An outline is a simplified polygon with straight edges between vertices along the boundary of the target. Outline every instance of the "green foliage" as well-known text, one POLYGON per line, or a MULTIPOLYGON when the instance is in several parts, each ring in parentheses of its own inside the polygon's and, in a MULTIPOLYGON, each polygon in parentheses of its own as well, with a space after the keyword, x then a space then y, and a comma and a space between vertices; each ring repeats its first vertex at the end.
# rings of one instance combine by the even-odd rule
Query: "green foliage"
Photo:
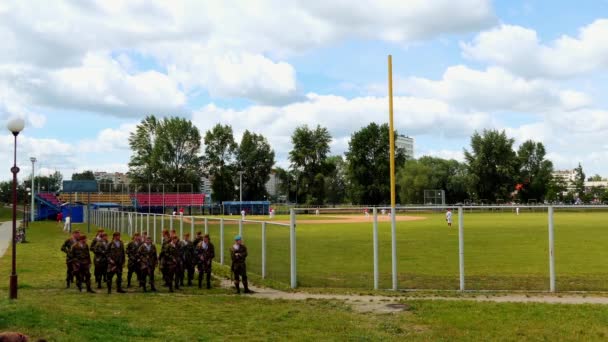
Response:
POLYGON ((347 192, 347 188, 349 185, 346 178, 347 166, 342 156, 332 156, 327 158, 326 163, 328 166, 328 173, 325 177, 325 190, 326 198, 325 202, 329 204, 341 204, 346 202, 347 192))
POLYGON ((588 180, 591 181, 601 181, 605 180, 598 174, 595 174, 595 175, 589 178, 588 180))
POLYGON ((269 180, 271 171, 274 164, 274 152, 264 136, 252 133, 247 130, 244 133, 237 151, 236 158, 236 163, 238 170, 243 172, 243 200, 247 201, 254 200, 261 200, 268 196, 265 185, 269 180))
POLYGON ((87 170, 80 173, 76 173, 72 174, 72 180, 95 180, 95 177, 93 171, 87 170))
POLYGON ((466 165, 462 164, 455 160, 448 160, 427 156, 425 156, 417 160, 410 160, 406 162, 404 167, 398 172, 397 182, 399 190, 401 204, 424 204, 424 190, 439 189, 445 190, 446 199, 446 203, 454 203, 461 202, 468 198, 467 189, 469 185, 469 180, 466 165))
POLYGON ((329 144, 331 141, 331 136, 327 128, 318 125, 314 130, 305 125, 296 128, 291 138, 293 147, 289 154, 289 158, 292 170, 295 174, 299 201, 309 204, 323 204, 325 197, 325 177, 331 170, 331 166, 326 164, 327 156, 330 150, 329 144))
POLYGON ((561 202, 566 200, 564 195, 567 191, 567 184, 562 178, 558 177, 551 177, 547 185, 547 192, 545 198, 547 201, 554 202, 561 202))
MULTIPOLYGON (((349 148, 346 154, 346 158, 348 166, 347 176, 350 190, 349 194, 354 204, 365 204, 374 205, 390 203, 390 159, 389 136, 389 128, 388 124, 379 125, 375 123, 372 123, 353 134, 349 143, 349 148)), ((395 164, 398 167, 402 166, 406 159, 404 150, 396 149, 395 164)))
POLYGON ((579 163, 577 168, 575 168, 575 178, 572 182, 578 195, 581 196, 584 194, 585 190, 585 181, 586 177, 581 164, 579 163))
POLYGON ((201 161, 200 151, 201 147, 201 137, 198 130, 191 121, 177 117, 168 117, 160 120, 153 116, 148 116, 138 125, 135 132, 130 135, 129 143, 133 153, 129 163, 129 176, 135 184, 143 185, 142 189, 148 189, 143 184, 151 183, 156 184, 165 184, 165 191, 178 191, 177 184, 192 184, 194 191, 198 191, 200 185, 201 161))
POLYGON ((500 132, 495 130, 484 130, 482 134, 475 132, 471 138, 471 151, 465 150, 465 157, 472 184, 472 193, 473 197, 479 200, 487 200, 494 203, 498 199, 502 199, 509 198, 510 193, 514 190, 515 185, 515 181, 518 175, 518 161, 517 156, 513 149, 514 140, 507 137, 504 131, 500 132))
POLYGON ((228 125, 217 124, 210 130, 205 133, 204 142, 205 146, 204 161, 206 170, 212 180, 212 186, 213 198, 215 202, 220 202, 234 199, 235 195, 235 182, 236 173, 234 168, 234 164, 238 147, 234 139, 232 127, 228 125))
POLYGON ((521 145, 517 154, 518 162, 520 167, 519 182, 524 185, 523 189, 518 192, 519 199, 524 203, 528 203, 528 199, 534 199, 543 202, 551 184, 553 168, 552 162, 546 159, 546 151, 544 145, 538 141, 538 143, 528 140, 521 145))

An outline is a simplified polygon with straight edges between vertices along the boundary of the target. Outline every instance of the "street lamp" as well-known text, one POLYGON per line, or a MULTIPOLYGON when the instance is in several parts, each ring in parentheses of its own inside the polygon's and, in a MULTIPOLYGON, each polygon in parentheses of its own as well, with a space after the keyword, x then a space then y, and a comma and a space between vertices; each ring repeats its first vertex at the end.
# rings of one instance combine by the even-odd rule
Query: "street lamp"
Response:
POLYGON ((239 188, 240 192, 240 196, 239 198, 241 203, 243 201, 242 194, 243 194, 242 187, 242 182, 244 171, 238 171, 238 172, 240 179, 240 183, 239 188))
POLYGON ((17 176, 19 169, 16 164, 17 158, 17 137, 24 128, 25 124, 24 120, 21 118, 13 118, 7 122, 7 129, 14 135, 14 164, 11 170, 13 177, 13 187, 12 185, 13 198, 12 233, 12 271, 10 277, 10 282, 9 299, 17 299, 17 281, 18 279, 16 271, 16 230, 17 208, 17 176))
POLYGON ((32 162, 32 172, 31 187, 32 191, 31 196, 31 213, 30 220, 32 223, 35 219, 34 216, 35 200, 34 201, 35 194, 34 196, 35 182, 34 180, 35 176, 35 162, 38 160, 34 157, 30 157, 30 161, 32 162))

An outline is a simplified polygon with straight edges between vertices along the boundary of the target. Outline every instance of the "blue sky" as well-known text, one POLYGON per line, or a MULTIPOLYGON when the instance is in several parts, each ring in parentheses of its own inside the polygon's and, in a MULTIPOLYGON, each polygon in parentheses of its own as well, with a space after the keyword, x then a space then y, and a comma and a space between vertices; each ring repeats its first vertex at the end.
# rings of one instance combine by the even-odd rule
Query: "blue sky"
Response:
MULTIPOLYGON (((416 1, 405 4, 392 1, 331 2, 315 1, 165 1, 93 1, 87 5, 66 1, 51 6, 9 0, 0 5, 0 39, 8 53, 0 57, 0 120, 17 115, 27 118, 28 125, 21 139, 19 156, 24 172, 29 172, 28 156, 37 156, 42 173, 59 170, 68 178, 72 172, 81 170, 126 171, 130 153, 127 140, 130 131, 146 114, 177 115, 191 119, 203 132, 218 122, 232 125, 238 138, 246 128, 266 135, 277 153, 277 165, 287 166, 286 155, 290 148, 289 135, 300 124, 327 126, 333 135, 332 154, 344 154, 351 133, 373 121, 382 123, 388 120, 386 95, 387 55, 392 54, 394 62, 396 126, 399 131, 416 138, 416 156, 429 155, 460 159, 473 131, 485 129, 504 129, 518 144, 530 138, 544 143, 557 168, 573 168, 580 161, 588 174, 598 173, 608 178, 608 144, 604 139, 608 130, 608 101, 603 95, 608 89, 608 20, 600 15, 607 13, 608 1, 416 1)), ((10 169, 10 134, 4 133, 0 163, 10 169)))

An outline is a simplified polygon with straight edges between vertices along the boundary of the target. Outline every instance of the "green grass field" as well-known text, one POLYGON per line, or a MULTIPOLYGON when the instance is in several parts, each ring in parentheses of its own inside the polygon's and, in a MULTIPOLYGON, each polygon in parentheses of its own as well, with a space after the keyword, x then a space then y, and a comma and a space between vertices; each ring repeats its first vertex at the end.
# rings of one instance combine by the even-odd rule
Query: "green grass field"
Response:
MULTIPOLYGON (((234 295, 229 289, 215 288, 209 291, 188 288, 171 295, 163 288, 159 294, 143 293, 133 289, 126 295, 100 293, 94 294, 79 293, 74 289, 64 289, 64 257, 59 248, 66 235, 53 223, 33 223, 29 232, 30 243, 18 245, 19 300, 9 302, 7 288, 10 269, 10 249, 0 262, 0 297, 0 331, 20 331, 37 338, 46 338, 51 341, 193 341, 244 339, 256 341, 275 340, 305 341, 314 340, 332 341, 353 340, 361 341, 394 340, 429 341, 536 340, 566 341, 570 340, 603 341, 608 335, 608 307, 595 305, 511 304, 479 303, 456 301, 445 302, 418 300, 406 302, 410 309, 404 312, 392 314, 358 313, 342 302, 329 300, 309 300, 298 302, 279 300, 266 300, 234 295)), ((87 230, 83 225, 74 225, 78 229, 87 230)))
MULTIPOLYGON (((466 288, 472 290, 512 290, 545 291, 549 286, 547 213, 538 208, 536 212, 523 212, 518 216, 511 212, 465 212, 465 262, 466 288)), ((309 221, 310 216, 301 215, 297 218, 308 223, 297 224, 298 285, 304 287, 332 287, 369 289, 373 287, 373 270, 372 223, 366 223, 315 223, 309 221)), ((406 214, 425 218, 419 221, 397 222, 399 288, 408 289, 424 289, 457 290, 459 286, 458 263, 458 243, 457 214, 452 229, 446 226, 443 213, 410 212, 406 214)), ((608 230, 608 212, 598 211, 585 212, 558 210, 555 215, 555 249, 557 288, 562 291, 608 291, 608 230)), ((267 228, 267 279, 285 284, 289 284, 289 229, 285 227, 269 224, 267 228)), ((390 224, 382 221, 379 225, 379 242, 380 288, 391 288, 391 257, 390 224)), ((243 224, 243 237, 250 250, 249 267, 251 272, 261 274, 261 224, 243 224)), ((224 251, 227 263, 233 236, 238 233, 238 223, 226 221, 224 227, 224 251)), ((219 249, 219 219, 209 219, 208 230, 219 249)), ((193 227, 184 221, 183 232, 204 231, 204 226, 200 220, 193 227)), ((159 240, 162 225, 158 217, 156 233, 159 240)), ((164 228, 171 228, 170 218, 165 217, 164 228)), ((180 232, 179 220, 174 219, 173 228, 180 232)), ((330 219, 330 215, 312 216, 316 219, 330 219)), ((153 234, 153 219, 149 230, 153 234)))

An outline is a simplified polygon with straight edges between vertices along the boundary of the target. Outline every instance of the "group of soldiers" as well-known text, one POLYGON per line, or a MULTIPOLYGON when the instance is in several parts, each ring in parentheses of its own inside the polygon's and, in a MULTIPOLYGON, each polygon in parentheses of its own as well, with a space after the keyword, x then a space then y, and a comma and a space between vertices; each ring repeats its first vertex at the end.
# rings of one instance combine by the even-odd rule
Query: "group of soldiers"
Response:
MULTIPOLYGON (((131 241, 125 246, 121 240, 120 232, 113 232, 111 241, 103 229, 99 229, 89 247, 86 237, 77 230, 73 231, 70 238, 65 241, 61 249, 66 255, 66 285, 68 289, 75 280, 78 290, 83 291, 83 284, 86 285, 86 292, 95 293, 91 286, 91 252, 93 252, 94 277, 98 289, 102 289, 102 284, 106 284, 108 293, 112 293, 112 281, 116 275, 116 292, 125 293, 122 284, 122 274, 125 263, 127 264, 127 288, 131 287, 132 276, 135 274, 141 288, 146 292, 148 283, 151 291, 156 292, 155 279, 155 268, 159 265, 164 284, 172 292, 185 284, 192 287, 196 268, 198 269, 198 287, 202 288, 204 278, 207 290, 211 288, 211 280, 212 262, 215 256, 215 249, 208 234, 197 233, 194 240, 190 240, 190 234, 186 233, 181 241, 174 230, 162 232, 163 239, 160 253, 146 232, 134 234, 131 241)), ((234 244, 231 248, 232 270, 236 292, 240 294, 240 280, 243 284, 245 293, 252 293, 248 286, 246 267, 247 248, 242 242, 241 236, 237 235, 234 244)))

